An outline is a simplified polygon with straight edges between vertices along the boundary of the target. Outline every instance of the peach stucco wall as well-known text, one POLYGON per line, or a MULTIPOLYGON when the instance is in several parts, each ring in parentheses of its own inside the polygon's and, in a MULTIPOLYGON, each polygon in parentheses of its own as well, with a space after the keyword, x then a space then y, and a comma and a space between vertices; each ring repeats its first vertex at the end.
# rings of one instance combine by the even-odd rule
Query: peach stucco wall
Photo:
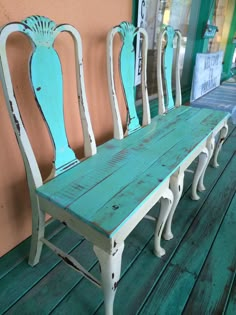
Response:
MULTIPOLYGON (((21 20, 30 15, 34 14, 47 16, 57 23, 69 23, 75 26, 80 32, 83 43, 84 65, 85 79, 87 96, 91 118, 97 142, 101 143, 112 136, 112 119, 108 95, 106 69, 106 34, 110 28, 124 20, 130 21, 132 13, 132 0, 48 0, 20 0, 0 0, 0 24, 21 20)), ((1 168, 0 177, 0 257, 31 234, 31 211, 24 167, 23 163, 14 133, 12 129, 4 101, 2 87, 0 86, 0 161, 1 168)), ((16 89, 15 93, 20 102, 26 127, 30 134, 31 141, 44 178, 48 175, 53 154, 51 145, 47 135, 45 126, 41 120, 32 95, 30 91, 27 72, 22 65, 27 61, 31 47, 24 35, 15 34, 9 39, 8 48, 8 53, 11 59, 10 65, 16 89), (43 140, 38 137, 40 133, 43 140)), ((65 78, 65 116, 67 132, 70 144, 79 156, 83 155, 81 148, 82 143, 75 89, 73 50, 71 39, 66 35, 61 35, 56 44, 63 62, 63 71, 65 78)), ((121 88, 119 94, 122 100, 121 88)))

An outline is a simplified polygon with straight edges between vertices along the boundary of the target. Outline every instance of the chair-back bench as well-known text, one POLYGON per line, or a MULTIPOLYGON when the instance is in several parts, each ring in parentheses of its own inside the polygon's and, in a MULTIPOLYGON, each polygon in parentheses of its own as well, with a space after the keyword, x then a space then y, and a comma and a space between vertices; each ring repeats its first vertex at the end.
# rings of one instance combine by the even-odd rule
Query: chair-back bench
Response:
MULTIPOLYGON (((0 72, 7 106, 25 165, 31 200, 32 212, 32 234, 29 264, 35 266, 39 261, 43 243, 47 245, 71 267, 81 273, 94 284, 103 289, 105 314, 113 314, 113 303, 120 275, 122 254, 125 240, 130 233, 160 199, 161 208, 156 222, 154 252, 158 257, 166 253, 160 244, 162 233, 171 210, 176 203, 170 184, 176 174, 182 173, 195 157, 199 155, 205 147, 214 127, 220 124, 225 115, 216 111, 213 116, 211 110, 204 110, 199 116, 199 111, 186 108, 166 116, 156 116, 151 122, 146 84, 146 66, 147 38, 145 30, 134 28, 130 23, 123 23, 111 31, 108 36, 109 60, 109 79, 114 122, 115 138, 105 143, 97 148, 90 119, 84 84, 82 49, 80 34, 75 28, 67 24, 57 25, 49 19, 41 16, 31 16, 21 22, 8 24, 0 30, 0 72), (26 129, 22 120, 11 77, 6 50, 8 36, 14 32, 21 32, 29 38, 33 47, 29 65, 30 80, 37 104, 48 128, 54 148, 54 155, 50 179, 44 183, 26 129), (86 159, 80 162, 68 144, 63 114, 63 96, 62 92, 63 82, 60 59, 54 47, 54 41, 61 32, 68 32, 74 40, 79 108, 83 130, 86 159), (101 266, 101 280, 97 279, 72 257, 46 239, 44 235, 46 213, 85 237, 92 244, 101 266), (121 76, 127 107, 127 121, 124 134, 117 101, 111 64, 113 59, 111 51, 113 38, 118 31, 123 42, 120 57, 121 76), (139 31, 143 40, 142 79, 144 98, 144 118, 142 127, 138 121, 134 101, 133 77, 134 73, 134 52, 133 39, 139 31)), ((163 236, 167 239, 173 237, 168 225, 163 236)), ((195 181, 197 186, 204 167, 204 162, 195 181)))

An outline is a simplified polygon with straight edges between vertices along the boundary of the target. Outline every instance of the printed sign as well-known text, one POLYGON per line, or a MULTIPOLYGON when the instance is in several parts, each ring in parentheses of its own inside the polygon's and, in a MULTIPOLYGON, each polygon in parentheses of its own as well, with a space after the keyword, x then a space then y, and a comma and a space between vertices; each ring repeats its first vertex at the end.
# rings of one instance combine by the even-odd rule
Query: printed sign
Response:
POLYGON ((195 100, 208 92, 213 89, 220 85, 220 81, 222 69, 223 51, 219 51, 215 53, 198 53, 196 57, 196 62, 193 75, 191 95, 191 101, 195 100))
MULTIPOLYGON (((135 85, 137 85, 141 83, 141 71, 142 57, 141 53, 142 47, 142 41, 140 37, 140 34, 137 35, 136 44, 136 54, 135 73, 135 85)), ((147 5, 147 0, 139 0, 138 9, 137 27, 145 27, 145 21, 147 5)))

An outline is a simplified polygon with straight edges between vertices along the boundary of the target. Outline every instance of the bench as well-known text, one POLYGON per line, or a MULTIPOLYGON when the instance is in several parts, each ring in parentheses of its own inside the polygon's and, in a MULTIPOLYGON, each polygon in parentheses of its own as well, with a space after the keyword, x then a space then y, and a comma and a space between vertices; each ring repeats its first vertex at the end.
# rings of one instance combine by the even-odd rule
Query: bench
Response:
POLYGON ((220 125, 225 118, 225 114, 221 112, 213 112, 207 109, 201 110, 188 107, 182 107, 165 116, 161 115, 151 119, 146 84, 147 36, 145 31, 125 22, 109 31, 107 43, 108 52, 108 70, 109 86, 114 123, 114 138, 97 148, 90 119, 84 84, 82 48, 80 34, 73 26, 66 24, 57 25, 51 20, 42 16, 31 16, 21 22, 8 24, 1 29, 0 36, 1 49, 0 54, 1 61, 0 72, 8 110, 24 161, 30 193, 32 210, 32 233, 29 263, 32 267, 39 262, 43 244, 47 245, 71 267, 82 274, 96 286, 103 289, 105 314, 113 314, 113 303, 120 275, 122 255, 125 239, 156 203, 160 201, 161 207, 157 218, 150 217, 157 222, 154 227, 154 253, 158 256, 164 255, 165 251, 160 245, 162 233, 167 240, 172 237, 170 218, 177 204, 182 188, 176 184, 186 168, 196 157, 204 153, 194 178, 193 191, 195 195, 208 161, 207 143, 212 136, 214 128, 220 125), (46 123, 54 148, 54 156, 50 178, 44 183, 20 113, 11 78, 6 50, 8 36, 14 32, 20 32, 26 35, 32 43, 33 48, 29 66, 30 80, 37 104, 46 123), (62 74, 60 60, 54 48, 54 41, 61 32, 68 32, 74 40, 79 108, 83 132, 85 159, 80 162, 68 144, 63 114, 62 74), (62 222, 68 227, 82 235, 92 244, 101 266, 101 280, 97 279, 72 257, 46 239, 44 235, 46 214, 62 222), (142 36, 142 62, 143 118, 142 127, 135 110, 133 82, 134 66, 134 51, 133 40, 138 31, 142 36), (112 54, 113 38, 118 31, 123 42, 120 57, 120 72, 127 108, 127 121, 125 125, 122 123, 113 75, 113 58, 112 54))

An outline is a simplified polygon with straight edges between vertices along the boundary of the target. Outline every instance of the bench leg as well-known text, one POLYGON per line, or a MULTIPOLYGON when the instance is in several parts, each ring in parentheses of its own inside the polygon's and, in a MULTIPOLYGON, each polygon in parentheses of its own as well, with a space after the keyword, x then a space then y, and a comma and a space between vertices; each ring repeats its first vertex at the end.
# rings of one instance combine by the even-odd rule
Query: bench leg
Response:
POLYGON ((173 193, 173 197, 174 197, 172 206, 165 226, 163 234, 163 238, 166 240, 169 240, 173 238, 172 229, 171 231, 173 217, 177 206, 181 197, 183 189, 184 177, 184 172, 182 172, 180 173, 172 176, 170 180, 170 188, 173 193))
POLYGON ((165 254, 165 250, 161 247, 160 243, 163 229, 172 207, 173 203, 173 194, 171 190, 167 189, 163 195, 160 201, 161 201, 161 207, 160 211, 155 230, 154 241, 154 254, 159 257, 163 256, 165 254))
POLYGON ((211 137, 211 139, 207 142, 208 156, 208 160, 204 168, 199 180, 198 187, 198 191, 201 192, 205 190, 204 181, 205 174, 207 167, 208 166, 211 159, 212 158, 215 147, 215 137, 211 137))
POLYGON ((226 123, 223 128, 220 131, 219 139, 218 139, 215 150, 213 157, 213 161, 212 161, 213 163, 212 164, 214 168, 217 168, 219 166, 218 161, 218 156, 224 142, 228 133, 228 126, 226 123))
POLYGON ((35 207, 32 203, 33 210, 32 211, 32 231, 31 244, 29 258, 28 262, 30 266, 35 266, 39 261, 41 254, 43 243, 41 240, 44 236, 45 228, 45 213, 40 210, 38 206, 37 202, 35 202, 35 207))
POLYGON ((191 195, 192 200, 199 200, 200 198, 197 193, 197 189, 199 182, 200 179, 203 172, 206 167, 208 160, 209 153, 208 152, 207 148, 204 148, 202 152, 201 152, 199 156, 199 160, 198 165, 196 171, 194 175, 192 186, 192 197, 191 195))
POLYGON ((121 265, 122 255, 124 247, 124 242, 118 247, 114 249, 114 253, 109 254, 98 247, 94 245, 94 251, 99 261, 101 269, 102 288, 104 295, 104 299, 105 315, 113 315, 113 305, 116 291, 120 277, 121 265))

